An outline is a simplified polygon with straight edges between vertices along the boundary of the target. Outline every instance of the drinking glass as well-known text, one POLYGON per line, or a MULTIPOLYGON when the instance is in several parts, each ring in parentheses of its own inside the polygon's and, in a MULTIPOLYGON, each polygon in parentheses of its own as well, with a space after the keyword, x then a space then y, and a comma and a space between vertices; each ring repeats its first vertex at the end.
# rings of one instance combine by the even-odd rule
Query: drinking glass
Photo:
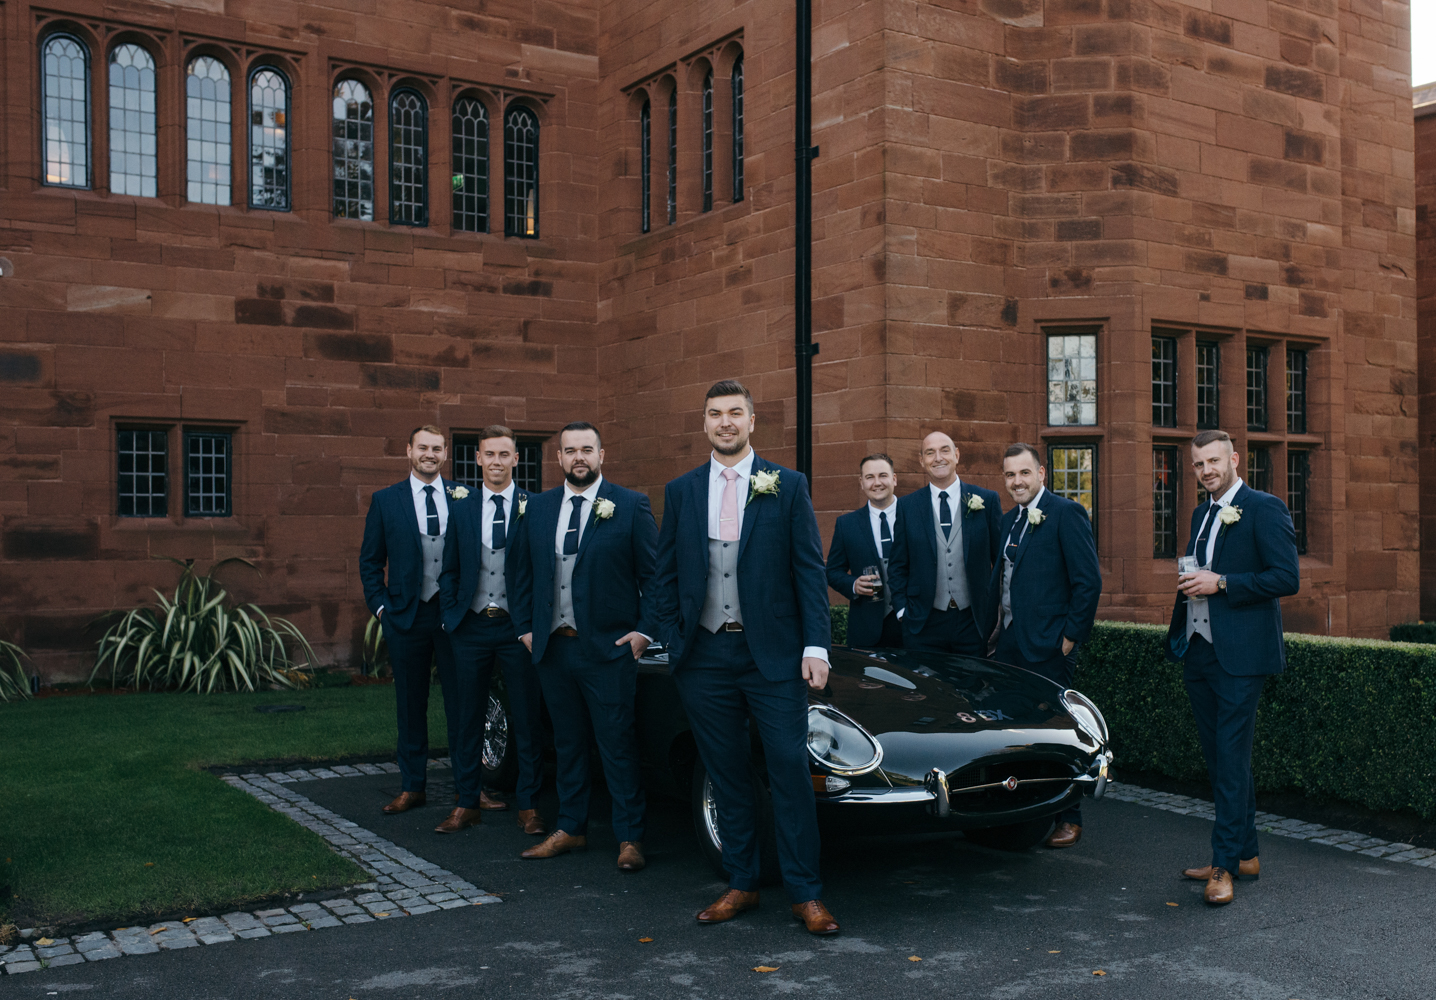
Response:
POLYGON ((877 577, 872 583, 873 599, 880 599, 882 594, 883 584, 879 567, 875 565, 864 566, 860 575, 877 577))

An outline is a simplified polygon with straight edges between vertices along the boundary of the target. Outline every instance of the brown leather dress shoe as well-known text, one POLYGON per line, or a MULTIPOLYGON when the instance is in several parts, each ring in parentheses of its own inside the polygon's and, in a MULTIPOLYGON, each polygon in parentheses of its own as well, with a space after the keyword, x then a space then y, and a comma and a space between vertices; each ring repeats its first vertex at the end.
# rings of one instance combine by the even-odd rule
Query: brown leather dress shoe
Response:
POLYGON ((628 841, 620 843, 620 850, 616 865, 622 871, 640 871, 646 866, 646 860, 642 851, 642 842, 628 841))
POLYGON ((1230 873, 1224 868, 1214 867, 1205 887, 1204 894, 1205 901, 1212 905, 1226 905, 1234 900, 1234 881, 1230 873))
POLYGON ((719 899, 696 915, 697 921, 701 924, 715 924, 728 921, 745 911, 757 908, 759 904, 759 893, 755 891, 745 891, 729 889, 719 899))
POLYGON ((1045 841, 1045 845, 1050 848, 1062 848, 1074 846, 1081 840, 1082 827, 1071 823, 1063 822, 1058 825, 1045 841))
POLYGON ((482 818, 481 810, 456 807, 451 812, 447 818, 435 828, 435 833, 448 834, 457 833, 469 827, 480 825, 482 818))
MULTIPOLYGON (((1260 876, 1260 862, 1258 856, 1250 859, 1239 860, 1238 878, 1256 881, 1260 876)), ((1181 872, 1182 877, 1194 880, 1203 881, 1210 879, 1212 871, 1212 865, 1186 869, 1181 872)))
POLYGON ((422 792, 401 792, 397 797, 383 807, 382 811, 386 814, 395 815, 426 804, 426 794, 422 792))
POLYGON ((840 929, 838 924, 823 903, 818 900, 812 900, 799 904, 793 904, 791 910, 794 918, 804 924, 809 933, 822 936, 837 934, 840 929))
POLYGON ((586 836, 575 836, 561 830, 555 830, 546 839, 536 846, 522 852, 521 857, 527 859, 548 859, 575 850, 586 848, 587 844, 586 836))
POLYGON ((502 800, 492 798, 485 792, 481 791, 480 800, 480 804, 479 808, 489 811, 500 811, 509 809, 508 803, 502 800))
POLYGON ((525 834, 534 835, 542 835, 548 832, 546 826, 536 809, 530 809, 517 811, 517 824, 525 834))

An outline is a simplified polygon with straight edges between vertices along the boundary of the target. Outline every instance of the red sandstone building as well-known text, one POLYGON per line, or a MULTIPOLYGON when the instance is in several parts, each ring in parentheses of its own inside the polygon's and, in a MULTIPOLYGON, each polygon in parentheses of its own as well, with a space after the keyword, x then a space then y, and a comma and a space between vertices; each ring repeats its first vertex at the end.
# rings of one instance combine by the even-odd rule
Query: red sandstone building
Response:
MULTIPOLYGON (((706 455, 697 409, 709 382, 738 374, 758 396, 760 451, 793 462, 794 17, 790 4, 523 0, 480 4, 193 0, 177 3, 12 0, 0 6, 0 258, 0 624, 52 678, 81 676, 91 660, 84 627, 98 612, 142 601, 176 574, 156 557, 253 559, 264 576, 224 571, 237 591, 299 621, 327 661, 351 662, 364 622, 355 559, 369 492, 401 477, 409 428, 430 421, 453 430, 459 476, 472 476, 464 434, 501 420, 525 439, 528 484, 557 482, 544 442, 571 418, 602 425, 611 477, 661 500, 663 483, 706 455)), ((1091 508, 1104 570, 1104 617, 1164 620, 1195 494, 1184 444, 1206 425, 1230 430, 1254 467, 1248 478, 1292 503, 1303 540, 1302 594, 1283 604, 1291 630, 1372 636, 1419 614, 1420 574, 1418 440, 1416 273, 1418 218, 1406 5, 1355 0, 853 0, 814 4, 814 331, 814 493, 824 528, 856 502, 855 462, 870 450, 895 454, 906 491, 919 485, 915 441, 941 427, 961 444, 964 475, 996 488, 1001 448, 1023 438, 1047 450, 1050 483, 1091 508)))

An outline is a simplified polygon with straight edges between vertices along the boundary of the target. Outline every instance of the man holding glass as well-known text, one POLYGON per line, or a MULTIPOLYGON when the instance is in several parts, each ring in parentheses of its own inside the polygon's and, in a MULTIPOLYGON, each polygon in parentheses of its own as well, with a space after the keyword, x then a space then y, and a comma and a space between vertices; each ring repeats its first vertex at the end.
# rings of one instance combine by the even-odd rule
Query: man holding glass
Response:
POLYGON ((868 647, 902 647, 901 627, 893 608, 891 589, 885 586, 897 522, 896 479, 891 458, 882 452, 865 456, 860 463, 860 487, 867 501, 862 507, 838 517, 825 567, 829 586, 850 601, 847 626, 848 645, 868 647))
POLYGON ((1215 805, 1211 864, 1182 871, 1184 877, 1206 881, 1205 901, 1222 906, 1234 898, 1233 877, 1260 877, 1251 758, 1258 699, 1266 676, 1280 673, 1286 666, 1279 599, 1299 592, 1299 562, 1293 524, 1287 507, 1279 498, 1249 488, 1237 474, 1239 457, 1228 434, 1215 429, 1197 434, 1190 447, 1194 470, 1209 499, 1194 510, 1189 546, 1179 562, 1178 592, 1167 638, 1167 658, 1184 663, 1183 671, 1214 793, 1215 805))

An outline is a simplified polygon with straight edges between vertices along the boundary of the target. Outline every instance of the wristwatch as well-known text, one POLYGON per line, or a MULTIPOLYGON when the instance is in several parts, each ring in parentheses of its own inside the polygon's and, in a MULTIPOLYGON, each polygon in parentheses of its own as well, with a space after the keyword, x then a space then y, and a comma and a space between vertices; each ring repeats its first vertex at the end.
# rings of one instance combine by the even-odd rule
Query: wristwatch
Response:
POLYGON ((1218 579, 1217 584, 1218 589, 1224 593, 1227 589, 1227 579, 1225 575, 1221 575, 1218 579))

